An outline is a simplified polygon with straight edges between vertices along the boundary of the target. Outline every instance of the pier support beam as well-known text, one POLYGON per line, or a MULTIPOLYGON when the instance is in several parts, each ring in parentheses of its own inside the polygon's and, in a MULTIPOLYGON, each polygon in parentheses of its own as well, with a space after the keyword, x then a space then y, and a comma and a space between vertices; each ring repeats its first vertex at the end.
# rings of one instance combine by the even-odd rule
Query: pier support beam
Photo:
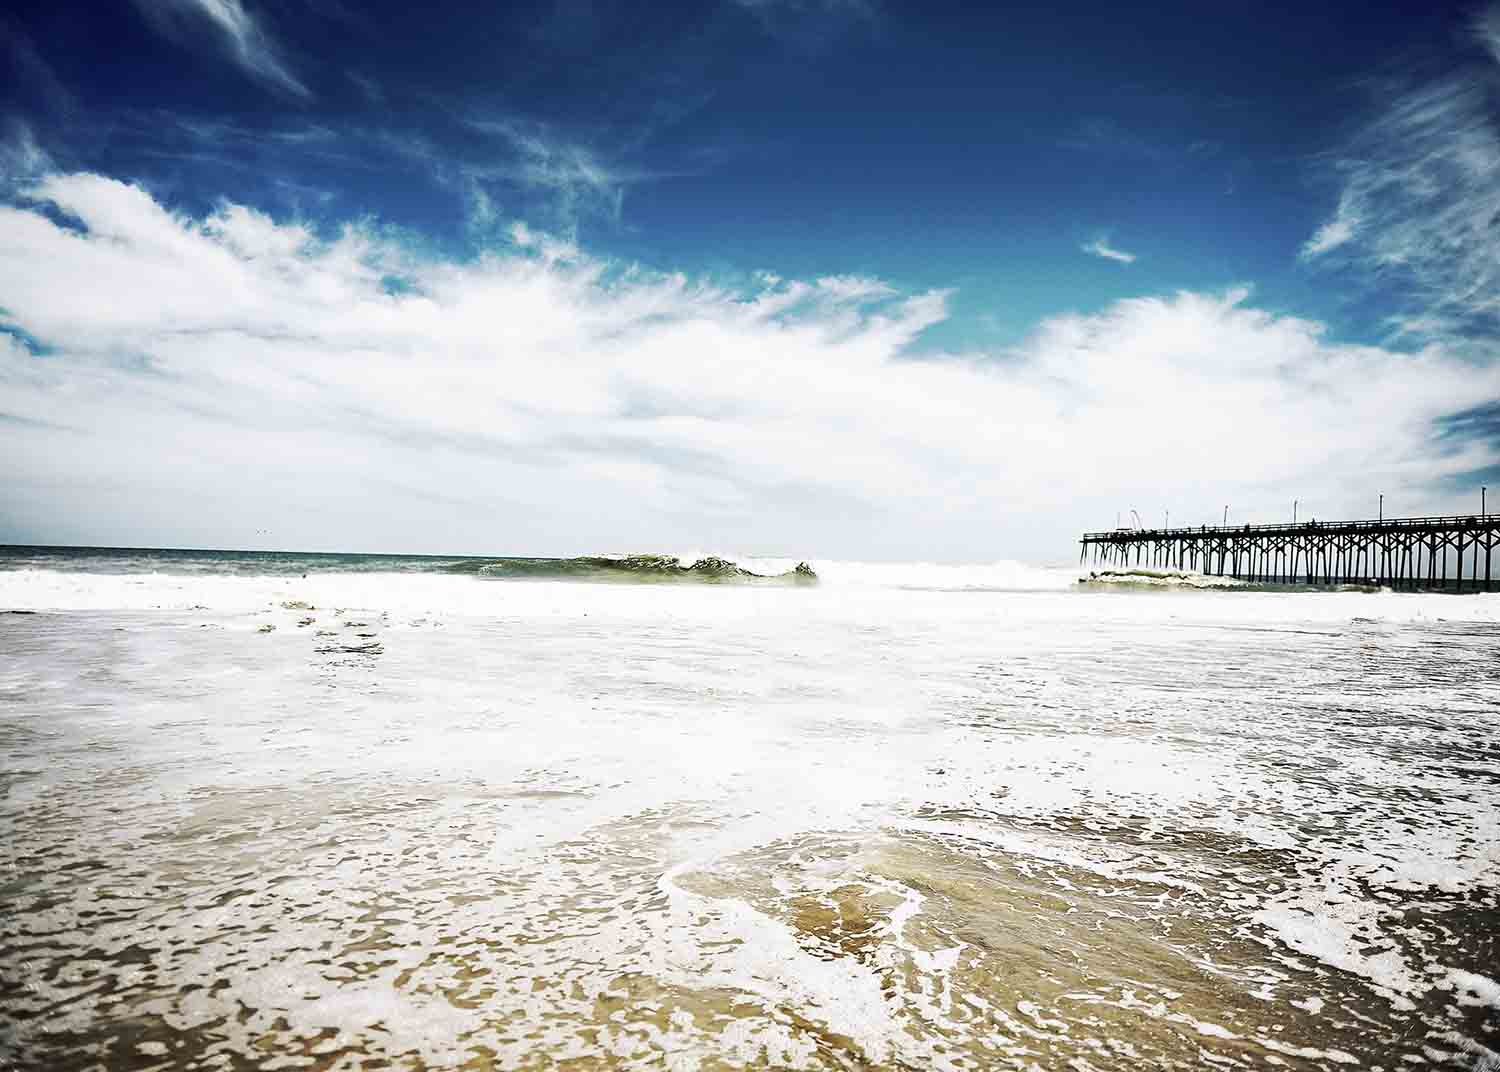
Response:
POLYGON ((1327 585, 1375 583, 1400 589, 1428 588, 1479 591, 1494 590, 1493 550, 1500 537, 1500 518, 1485 514, 1481 517, 1434 517, 1271 525, 1213 526, 1173 529, 1121 529, 1083 534, 1080 566, 1091 558, 1095 566, 1190 570, 1262 583, 1327 585), (1450 544, 1457 558, 1451 573, 1448 561, 1450 544), (1480 556, 1484 559, 1481 581, 1480 556))

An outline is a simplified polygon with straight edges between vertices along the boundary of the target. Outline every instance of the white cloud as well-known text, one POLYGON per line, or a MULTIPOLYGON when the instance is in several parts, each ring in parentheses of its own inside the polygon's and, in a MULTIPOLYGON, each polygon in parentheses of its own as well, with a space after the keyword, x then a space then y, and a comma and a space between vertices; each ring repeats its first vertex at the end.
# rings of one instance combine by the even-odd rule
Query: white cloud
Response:
POLYGON ((984 559, 1016 554, 1065 559, 1078 529, 1110 523, 1122 507, 1208 522, 1229 501, 1237 518, 1279 518, 1293 495, 1323 516, 1361 512, 1372 488, 1410 512, 1442 509, 1441 480, 1500 460, 1487 445, 1435 438, 1431 421, 1466 402, 1500 397, 1500 370, 1471 367, 1436 346, 1411 355, 1326 341, 1318 324, 1254 309, 1246 291, 1134 299, 1093 314, 1052 318, 1014 351, 937 359, 908 356, 909 343, 946 314, 944 293, 902 294, 875 280, 836 277, 806 282, 764 276, 749 292, 603 261, 570 244, 517 226, 511 244, 470 262, 418 256, 375 227, 351 227, 332 240, 237 205, 200 220, 171 213, 141 189, 92 174, 45 178, 25 205, 0 207, 0 303, 8 325, 48 348, 43 358, 14 343, 0 351, 0 538, 237 546, 269 528, 283 547, 535 553, 694 547, 816 555, 984 559))
POLYGON ((868 301, 892 296, 896 293, 889 285, 880 280, 867 277, 845 275, 822 277, 816 280, 817 287, 826 295, 836 300, 854 302, 868 301))
POLYGON ((311 96, 310 90, 294 75, 281 57, 279 47, 254 16, 237 0, 135 0, 138 5, 157 29, 173 37, 180 37, 183 22, 194 19, 211 27, 237 63, 249 73, 274 87, 302 97, 311 96))
POLYGON ((1334 217, 1322 224, 1303 246, 1300 255, 1304 259, 1311 259, 1344 245, 1354 238, 1360 221, 1347 200, 1341 202, 1338 210, 1334 217))
POLYGON ((1110 246, 1106 238, 1099 238, 1082 246, 1082 251, 1101 258, 1115 261, 1126 264, 1132 263, 1137 259, 1136 255, 1110 246))
POLYGON ((1487 51, 1481 65, 1460 70, 1438 80, 1391 93, 1381 109, 1343 150, 1337 165, 1342 184, 1337 210, 1302 247, 1304 260, 1339 252, 1339 261, 1364 270, 1372 277, 1397 282, 1411 302, 1398 319, 1404 324, 1444 324, 1461 333, 1478 328, 1491 333, 1500 317, 1500 214, 1500 131, 1490 101, 1500 71, 1500 7, 1492 7, 1477 21, 1477 35, 1487 51))

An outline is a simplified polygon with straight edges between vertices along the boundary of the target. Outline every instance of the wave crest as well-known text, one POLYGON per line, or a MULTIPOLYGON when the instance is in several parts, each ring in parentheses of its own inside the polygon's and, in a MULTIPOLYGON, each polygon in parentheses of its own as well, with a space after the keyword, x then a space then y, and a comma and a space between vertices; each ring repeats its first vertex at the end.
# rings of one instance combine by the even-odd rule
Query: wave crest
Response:
POLYGON ((461 570, 489 578, 526 579, 563 579, 637 581, 675 581, 813 584, 819 580, 817 574, 807 562, 800 562, 790 569, 775 573, 757 573, 727 559, 711 555, 698 558, 686 565, 677 556, 658 554, 634 554, 618 556, 584 556, 569 558, 508 558, 473 565, 461 570))
POLYGON ((1095 570, 1080 579, 1079 584, 1083 586, 1130 586, 1176 588, 1246 588, 1251 586, 1248 582, 1234 577, 1211 575, 1190 571, 1167 569, 1131 568, 1095 570))

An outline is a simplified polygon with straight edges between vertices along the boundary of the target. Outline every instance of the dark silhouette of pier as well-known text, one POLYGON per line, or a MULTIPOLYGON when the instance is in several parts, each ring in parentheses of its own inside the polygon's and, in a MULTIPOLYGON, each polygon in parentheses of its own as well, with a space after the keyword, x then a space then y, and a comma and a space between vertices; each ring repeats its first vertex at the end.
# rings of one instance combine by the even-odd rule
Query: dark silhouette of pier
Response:
POLYGON ((1384 585, 1392 588, 1461 591, 1492 591, 1492 550, 1500 541, 1500 514, 1417 518, 1178 528, 1123 528, 1083 534, 1081 566, 1092 552, 1094 565, 1116 569, 1155 569, 1192 571, 1262 583, 1384 585))

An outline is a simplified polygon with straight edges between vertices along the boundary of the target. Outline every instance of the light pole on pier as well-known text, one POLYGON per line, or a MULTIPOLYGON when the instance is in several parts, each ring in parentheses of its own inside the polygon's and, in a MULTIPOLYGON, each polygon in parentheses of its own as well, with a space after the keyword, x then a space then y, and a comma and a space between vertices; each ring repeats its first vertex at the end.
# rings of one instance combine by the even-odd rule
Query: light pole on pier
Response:
POLYGON ((1227 527, 1227 516, 1229 507, 1225 504, 1223 516, 1223 520, 1222 524, 1227 527))
POLYGON ((1487 516, 1486 501, 1485 499, 1487 488, 1486 486, 1481 486, 1481 516, 1487 516))
POLYGON ((1297 518, 1298 504, 1298 500, 1294 499, 1293 522, 1296 523, 1297 518))
POLYGON ((1383 492, 1379 496, 1379 520, 1383 520, 1383 492))

